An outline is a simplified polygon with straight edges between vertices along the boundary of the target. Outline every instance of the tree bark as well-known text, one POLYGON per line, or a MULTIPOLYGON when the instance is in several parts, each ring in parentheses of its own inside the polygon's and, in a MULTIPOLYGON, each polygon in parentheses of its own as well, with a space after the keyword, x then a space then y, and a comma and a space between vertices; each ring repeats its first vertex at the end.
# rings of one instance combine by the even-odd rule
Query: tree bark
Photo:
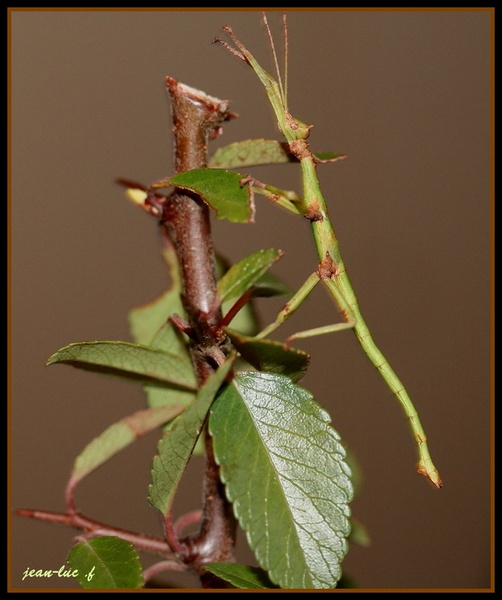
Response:
MULTIPOLYGON (((162 223, 176 251, 181 270, 183 285, 183 304, 187 315, 191 341, 191 352, 199 383, 203 384, 225 358, 225 348, 227 341, 220 328, 221 314, 217 292, 215 256, 212 239, 209 208, 198 196, 176 188, 163 205, 162 223)), ((166 81, 172 104, 173 131, 175 144, 175 169, 176 173, 207 166, 207 149, 209 140, 216 138, 221 131, 221 124, 233 116, 229 111, 229 102, 218 99, 180 83, 168 76, 166 81)), ((188 552, 182 559, 190 566, 198 570, 204 587, 225 587, 225 582, 200 569, 203 565, 212 562, 232 561, 235 542, 236 522, 219 478, 218 467, 214 459, 211 439, 206 429, 205 434, 206 446, 205 469, 203 487, 203 516, 199 533, 194 537, 182 541, 188 552)))

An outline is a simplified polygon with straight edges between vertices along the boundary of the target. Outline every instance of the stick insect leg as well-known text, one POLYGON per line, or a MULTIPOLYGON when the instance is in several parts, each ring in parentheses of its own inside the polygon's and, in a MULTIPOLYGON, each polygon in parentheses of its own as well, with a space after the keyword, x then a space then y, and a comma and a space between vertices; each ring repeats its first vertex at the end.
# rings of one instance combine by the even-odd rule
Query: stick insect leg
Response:
POLYGON ((350 315, 356 337, 370 360, 377 369, 403 408, 409 420, 412 431, 418 447, 419 455, 418 471, 425 476, 438 488, 443 486, 438 472, 431 458, 427 443, 427 438, 416 410, 404 386, 392 368, 383 354, 376 345, 364 320, 359 309, 355 295, 345 272, 334 279, 328 279, 324 280, 327 286, 342 310, 342 313, 346 316, 350 315))
POLYGON ((278 314, 275 321, 269 325, 258 334, 256 336, 258 339, 267 337, 271 333, 277 329, 281 325, 298 309, 320 281, 318 274, 314 271, 305 282, 278 314))
POLYGON ((298 332, 288 337, 285 341, 286 346, 289 346, 293 340, 323 335, 354 328, 356 324, 356 318, 349 304, 346 300, 341 290, 339 290, 335 282, 331 279, 323 279, 323 281, 327 286, 329 291, 336 301, 345 321, 298 332))

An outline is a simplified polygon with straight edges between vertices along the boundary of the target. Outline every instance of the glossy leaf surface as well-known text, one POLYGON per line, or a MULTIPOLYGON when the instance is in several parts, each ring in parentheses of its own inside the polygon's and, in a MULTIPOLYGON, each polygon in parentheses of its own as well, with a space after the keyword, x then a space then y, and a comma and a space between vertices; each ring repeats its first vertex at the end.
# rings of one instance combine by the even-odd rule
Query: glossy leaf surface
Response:
POLYGON ((350 510, 348 504, 352 497, 350 470, 345 461, 345 452, 338 435, 330 425, 329 415, 315 402, 308 391, 292 383, 287 377, 257 372, 236 373, 233 382, 223 390, 212 406, 209 425, 213 440, 215 455, 221 470, 221 477, 235 513, 262 568, 268 572, 271 580, 285 589, 334 588, 341 575, 340 564, 348 549, 346 537, 350 534, 350 510))

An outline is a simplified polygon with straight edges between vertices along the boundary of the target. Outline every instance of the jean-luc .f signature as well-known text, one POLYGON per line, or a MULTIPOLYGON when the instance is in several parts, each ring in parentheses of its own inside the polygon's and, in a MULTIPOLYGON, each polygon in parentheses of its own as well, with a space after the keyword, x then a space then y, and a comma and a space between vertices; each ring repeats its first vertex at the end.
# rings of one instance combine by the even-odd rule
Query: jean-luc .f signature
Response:
MULTIPOLYGON (((24 571, 22 579, 23 581, 27 578, 49 578, 54 576, 59 577, 74 578, 79 576, 78 569, 74 569, 68 568, 65 564, 57 570, 52 570, 32 569, 28 568, 24 571)), ((85 575, 86 581, 91 581, 94 576, 95 566, 93 566, 91 570, 85 575)))

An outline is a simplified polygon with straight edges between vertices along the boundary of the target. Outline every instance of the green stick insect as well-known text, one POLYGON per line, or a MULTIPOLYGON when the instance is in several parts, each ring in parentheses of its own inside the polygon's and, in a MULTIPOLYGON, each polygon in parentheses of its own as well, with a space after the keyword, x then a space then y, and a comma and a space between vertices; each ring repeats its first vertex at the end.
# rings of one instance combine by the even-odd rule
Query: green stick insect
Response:
POLYGON ((235 35, 229 25, 223 28, 233 41, 232 45, 218 38, 213 41, 220 43, 252 68, 264 86, 276 116, 279 128, 287 143, 287 151, 300 162, 303 180, 303 198, 291 198, 290 194, 262 184, 250 179, 253 189, 257 192, 271 197, 282 206, 307 218, 310 222, 319 261, 317 270, 311 274, 302 286, 279 313, 275 321, 258 334, 258 338, 265 338, 291 316, 319 283, 323 284, 339 306, 344 322, 300 332, 289 337, 285 344, 290 344, 293 340, 348 329, 353 330, 361 346, 402 406, 410 422, 411 428, 418 447, 419 458, 417 471, 427 477, 438 489, 442 487, 440 476, 431 458, 425 433, 416 410, 404 386, 375 343, 363 318, 340 252, 339 243, 329 216, 326 202, 322 193, 316 171, 317 164, 323 162, 311 152, 307 140, 311 127, 291 115, 288 109, 286 92, 287 76, 287 36, 284 85, 281 78, 271 33, 265 15, 264 18, 271 42, 277 71, 277 80, 262 68, 253 56, 235 35))

